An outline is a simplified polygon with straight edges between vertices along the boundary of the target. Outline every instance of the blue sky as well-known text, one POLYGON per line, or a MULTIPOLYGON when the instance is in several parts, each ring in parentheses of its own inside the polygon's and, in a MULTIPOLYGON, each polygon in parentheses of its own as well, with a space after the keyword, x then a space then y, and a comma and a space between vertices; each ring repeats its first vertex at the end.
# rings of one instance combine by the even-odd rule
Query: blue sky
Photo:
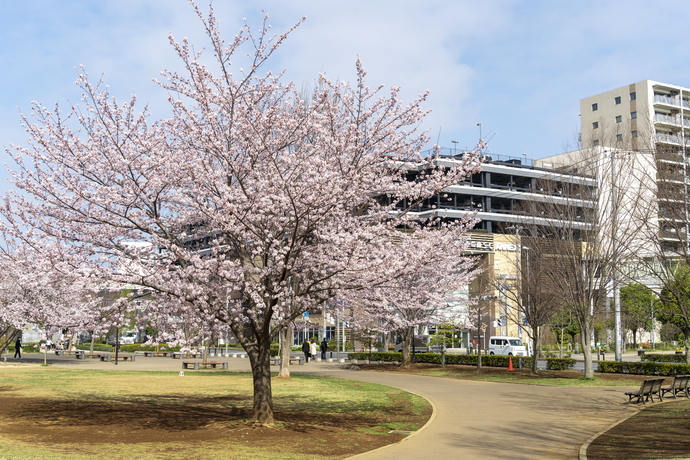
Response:
MULTIPOLYGON (((647 78, 690 87, 690 60, 686 59, 686 41, 682 32, 690 19, 690 2, 679 0, 642 1, 450 0, 317 1, 297 0, 216 0, 214 4, 225 38, 230 39, 246 18, 257 27, 265 9, 275 32, 282 31, 306 15, 307 20, 290 38, 272 63, 275 70, 287 69, 287 78, 309 87, 321 72, 334 79, 353 80, 355 59, 359 54, 368 72, 368 85, 402 86, 406 101, 427 89, 432 92, 426 107, 433 110, 425 122, 433 141, 448 147, 473 147, 479 136, 479 122, 485 138, 491 136, 489 150, 495 154, 538 158, 563 152, 573 147, 579 126, 579 99, 647 78)), ((186 36, 199 48, 207 45, 199 24, 186 0, 33 0, 23 2, 5 1, 0 3, 0 63, 0 145, 23 144, 26 137, 19 123, 19 110, 28 111, 32 99, 49 106, 56 102, 78 101, 80 92, 74 84, 79 64, 95 77, 105 72, 105 81, 119 98, 133 94, 163 114, 165 94, 150 79, 164 69, 182 70, 167 40, 168 32, 179 38, 186 36)))

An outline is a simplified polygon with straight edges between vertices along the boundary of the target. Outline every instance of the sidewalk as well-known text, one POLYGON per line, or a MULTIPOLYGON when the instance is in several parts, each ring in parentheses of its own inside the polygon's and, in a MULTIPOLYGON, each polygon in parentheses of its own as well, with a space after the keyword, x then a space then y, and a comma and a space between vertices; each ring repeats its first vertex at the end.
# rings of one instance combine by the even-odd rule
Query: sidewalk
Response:
MULTIPOLYGON (((358 460, 422 459, 426 458, 537 459, 577 459, 579 447, 592 436, 638 410, 636 406, 626 404, 625 388, 557 387, 461 380, 382 372, 371 372, 342 369, 340 364, 311 362, 304 365, 291 367, 291 372, 351 379, 393 386, 421 395, 430 401, 435 409, 433 418, 426 427, 399 443, 353 457, 358 460)), ((92 360, 77 360, 71 357, 48 357, 54 366, 87 369, 171 371, 178 372, 182 370, 181 360, 161 357, 149 358, 137 356, 136 362, 109 363, 92 360)), ((230 371, 250 371, 249 360, 245 358, 215 358, 229 363, 230 371)), ((43 355, 26 355, 24 362, 42 363, 43 355)))

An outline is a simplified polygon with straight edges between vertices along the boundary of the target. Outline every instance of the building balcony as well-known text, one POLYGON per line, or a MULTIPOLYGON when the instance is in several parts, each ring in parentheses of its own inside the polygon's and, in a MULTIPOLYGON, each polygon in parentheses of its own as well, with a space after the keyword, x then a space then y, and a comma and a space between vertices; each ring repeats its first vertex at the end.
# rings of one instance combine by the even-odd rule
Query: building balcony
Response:
POLYGON ((654 114, 654 122, 657 123, 663 124, 680 127, 685 127, 690 128, 690 120, 684 118, 680 116, 672 116, 661 114, 654 114))
MULTIPOLYGON (((658 143, 668 144, 682 146, 683 144, 683 138, 677 135, 660 132, 656 132, 655 136, 657 144, 658 143)), ((684 142, 686 147, 690 146, 690 139, 686 138, 684 142)))
POLYGON ((660 161, 670 162, 675 163, 682 164, 684 161, 683 155, 679 154, 681 153, 671 152, 660 151, 656 153, 656 159, 660 161))
POLYGON ((678 107, 690 108, 690 102, 679 97, 672 97, 663 95, 655 94, 654 97, 654 103, 662 104, 671 106, 678 107))

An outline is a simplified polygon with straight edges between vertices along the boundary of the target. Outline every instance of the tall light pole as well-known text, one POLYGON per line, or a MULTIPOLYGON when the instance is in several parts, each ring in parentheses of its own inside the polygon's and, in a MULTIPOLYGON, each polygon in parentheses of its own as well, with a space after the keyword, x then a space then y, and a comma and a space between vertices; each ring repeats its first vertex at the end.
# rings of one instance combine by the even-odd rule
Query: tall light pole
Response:
POLYGON ((620 288, 618 284, 618 275, 617 271, 618 259, 617 231, 618 221, 618 216, 616 164, 616 157, 615 152, 611 151, 611 184, 612 188, 611 193, 611 198, 612 246, 612 256, 611 254, 612 272, 613 293, 614 301, 614 318, 615 326, 614 330, 615 338, 615 361, 622 362, 622 342, 621 319, 620 288))

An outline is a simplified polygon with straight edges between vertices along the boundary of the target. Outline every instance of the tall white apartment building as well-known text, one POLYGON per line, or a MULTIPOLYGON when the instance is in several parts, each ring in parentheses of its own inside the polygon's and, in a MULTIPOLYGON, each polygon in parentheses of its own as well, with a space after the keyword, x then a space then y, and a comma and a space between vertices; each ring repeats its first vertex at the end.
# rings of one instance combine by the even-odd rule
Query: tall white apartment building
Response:
POLYGON ((650 150, 676 152, 685 152, 686 147, 690 146, 690 89, 675 85, 649 80, 645 80, 585 98, 580 101, 581 130, 582 147, 586 148, 598 145, 624 149, 646 151, 650 150))
POLYGON ((627 151, 633 154, 650 154, 654 160, 646 163, 644 180, 652 182, 658 205, 657 226, 661 250, 680 253, 688 250, 688 224, 690 220, 690 202, 688 198, 690 186, 689 158, 690 154, 690 88, 649 80, 645 80, 582 99, 580 103, 581 139, 583 150, 597 146, 613 151, 627 151))

